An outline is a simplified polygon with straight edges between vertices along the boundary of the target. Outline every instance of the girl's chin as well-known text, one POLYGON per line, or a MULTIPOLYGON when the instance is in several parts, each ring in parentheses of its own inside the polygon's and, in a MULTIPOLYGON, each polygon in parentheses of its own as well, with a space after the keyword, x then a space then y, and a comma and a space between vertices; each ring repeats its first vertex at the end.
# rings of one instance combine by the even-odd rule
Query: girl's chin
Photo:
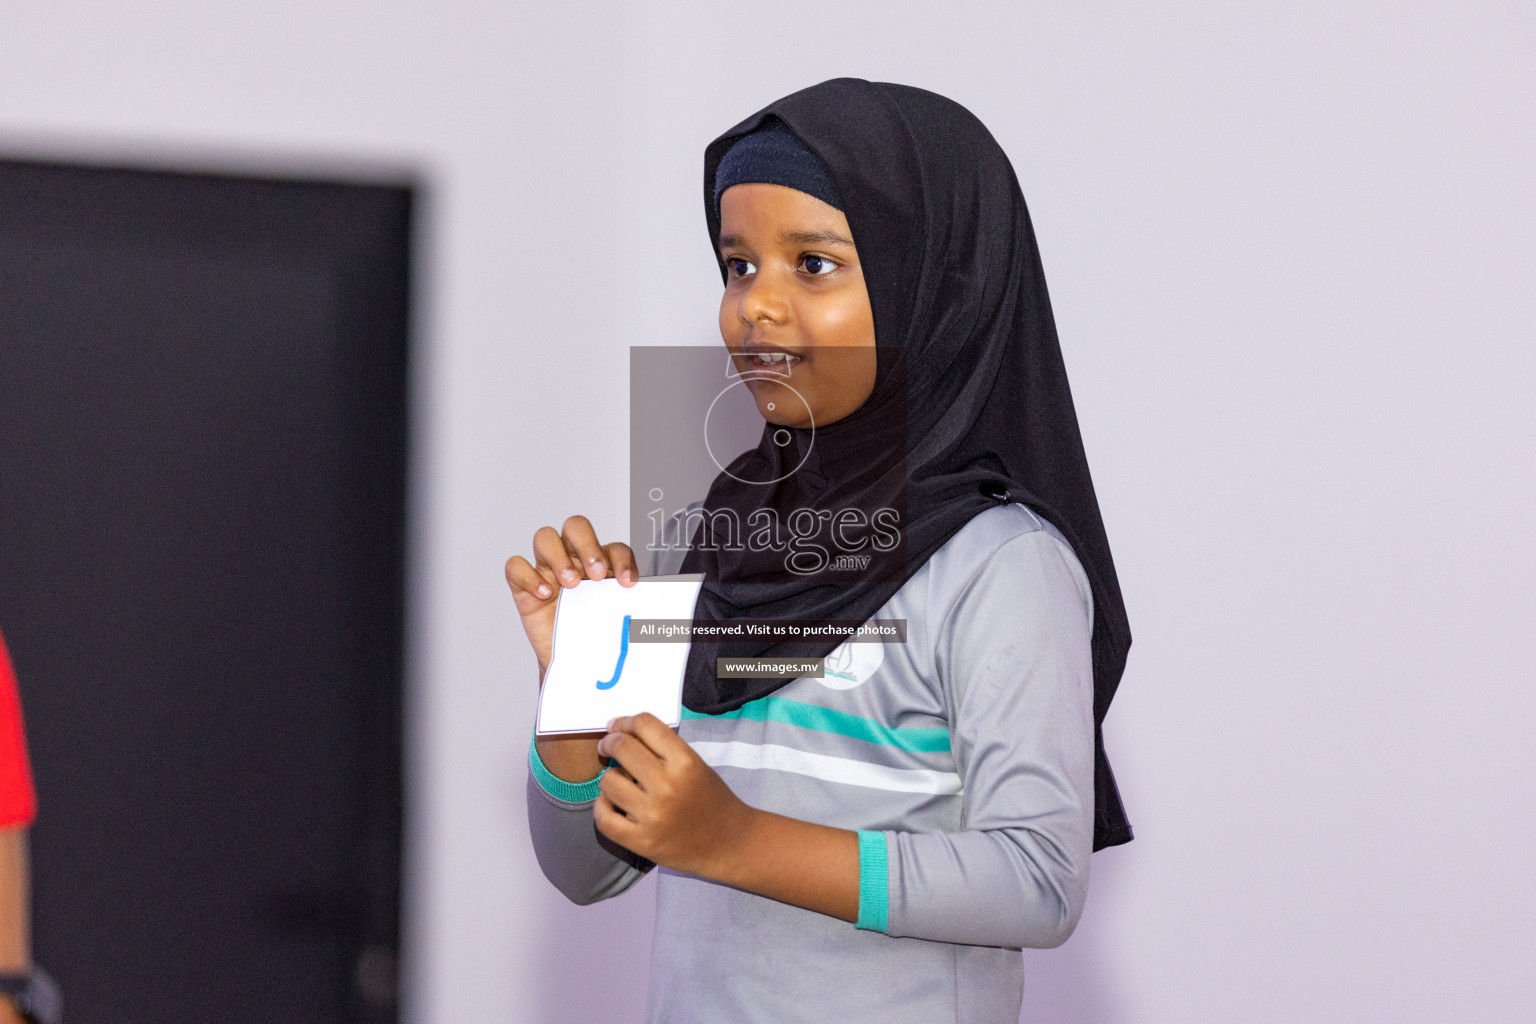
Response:
POLYGON ((758 412, 768 423, 789 428, 809 428, 815 421, 815 414, 802 393, 782 382, 758 378, 748 378, 747 383, 758 412))
POLYGON ((798 429, 805 429, 811 426, 811 422, 794 419, 783 415, 781 411, 767 411, 760 407, 759 411, 765 421, 776 426, 798 429))

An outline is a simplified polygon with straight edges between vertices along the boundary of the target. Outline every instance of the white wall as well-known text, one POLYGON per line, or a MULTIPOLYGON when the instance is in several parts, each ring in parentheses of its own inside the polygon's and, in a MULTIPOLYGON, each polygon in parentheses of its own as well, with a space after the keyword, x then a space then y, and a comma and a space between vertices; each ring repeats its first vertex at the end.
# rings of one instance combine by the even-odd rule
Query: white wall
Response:
POLYGON ((1012 155, 1035 216, 1069 368, 1137 639, 1107 734, 1139 840, 1096 856, 1094 891, 1081 930, 1062 950, 1031 954, 1026 1019, 1103 1024, 1536 1020, 1528 970, 1536 940, 1533 618, 1534 355, 1536 10, 1526 3, 790 4, 775 6, 485 3, 0 2, 0 150, 248 168, 415 169, 429 182, 417 381, 408 976, 413 1022, 633 1020, 643 999, 650 909, 646 895, 583 911, 567 906, 538 876, 522 821, 523 764, 536 684, 500 571, 539 526, 580 510, 613 533, 624 529, 627 346, 712 341, 716 287, 699 202, 702 145, 776 95, 841 73, 918 84, 950 95, 977 111, 1012 155))

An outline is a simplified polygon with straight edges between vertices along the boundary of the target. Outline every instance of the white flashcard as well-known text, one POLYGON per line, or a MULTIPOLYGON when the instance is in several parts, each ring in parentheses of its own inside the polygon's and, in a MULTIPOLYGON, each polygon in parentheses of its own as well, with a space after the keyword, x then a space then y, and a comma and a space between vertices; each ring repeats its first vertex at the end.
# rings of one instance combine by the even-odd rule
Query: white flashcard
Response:
POLYGON ((630 642, 630 620, 651 619, 691 620, 703 574, 642 577, 633 587, 623 587, 616 579, 584 580, 572 588, 562 588, 558 600, 550 665, 546 673, 539 706, 537 733, 546 734, 604 731, 612 718, 649 712, 674 728, 681 722, 681 695, 690 642, 630 642))

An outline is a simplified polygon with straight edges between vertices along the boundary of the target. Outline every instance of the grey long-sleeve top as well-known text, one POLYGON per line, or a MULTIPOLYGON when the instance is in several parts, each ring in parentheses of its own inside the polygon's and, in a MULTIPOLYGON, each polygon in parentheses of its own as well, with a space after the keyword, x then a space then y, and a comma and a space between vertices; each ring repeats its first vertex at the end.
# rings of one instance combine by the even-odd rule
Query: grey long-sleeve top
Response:
MULTIPOLYGON (((1024 979, 1019 947, 1049 947, 1065 941, 1080 916, 1088 881, 1094 798, 1090 588, 1081 566, 1058 531, 1020 504, 983 511, 940 548, 875 617, 907 619, 906 644, 847 643, 829 655, 825 679, 803 678, 724 716, 686 714, 679 733, 752 807, 860 832, 860 920, 856 925, 663 868, 659 880, 649 1013, 650 1021, 1014 1023, 1018 1020, 1024 979)), ((528 807, 534 847, 547 878, 577 904, 622 893, 652 865, 598 837, 590 817, 597 783, 567 784, 547 772, 531 752, 528 807)))

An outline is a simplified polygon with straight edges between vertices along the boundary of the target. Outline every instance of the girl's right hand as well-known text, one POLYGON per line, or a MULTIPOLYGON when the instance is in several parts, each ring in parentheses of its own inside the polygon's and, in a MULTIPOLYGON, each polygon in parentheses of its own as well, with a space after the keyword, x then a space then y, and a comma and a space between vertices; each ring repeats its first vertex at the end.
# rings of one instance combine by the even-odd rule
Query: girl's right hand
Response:
POLYGON ((556 607, 560 587, 573 588, 584 578, 595 580, 616 577, 623 586, 633 586, 638 580, 633 550, 622 542, 600 544, 592 526, 585 517, 577 515, 567 519, 560 532, 548 526, 538 529, 533 538, 534 563, 515 555, 506 562, 505 573, 527 637, 537 657, 541 683, 550 661, 556 607))

